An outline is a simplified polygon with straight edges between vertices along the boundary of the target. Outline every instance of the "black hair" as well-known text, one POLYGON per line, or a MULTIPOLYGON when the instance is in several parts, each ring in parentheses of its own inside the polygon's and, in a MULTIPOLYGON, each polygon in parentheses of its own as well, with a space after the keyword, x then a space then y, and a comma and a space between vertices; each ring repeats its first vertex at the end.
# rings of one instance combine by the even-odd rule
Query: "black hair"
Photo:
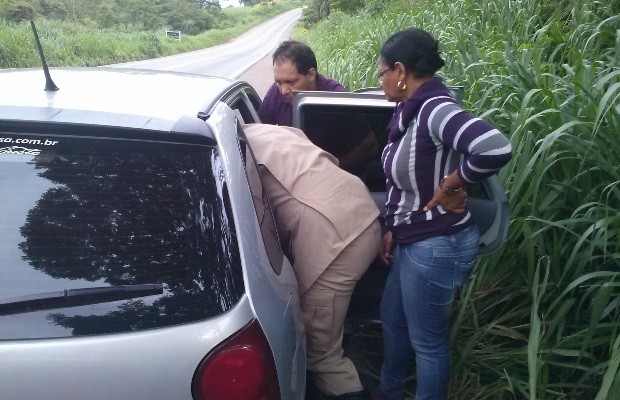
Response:
POLYGON ((395 33, 386 40, 380 51, 381 56, 388 66, 393 67, 396 62, 400 62, 404 65, 406 70, 416 73, 422 76, 431 76, 445 64, 438 51, 438 41, 428 32, 418 28, 408 28, 395 33))
POLYGON ((290 61, 297 69, 300 74, 307 74, 311 68, 317 69, 317 63, 315 54, 309 46, 301 42, 290 40, 283 42, 278 46, 273 54, 273 62, 280 61, 290 61))

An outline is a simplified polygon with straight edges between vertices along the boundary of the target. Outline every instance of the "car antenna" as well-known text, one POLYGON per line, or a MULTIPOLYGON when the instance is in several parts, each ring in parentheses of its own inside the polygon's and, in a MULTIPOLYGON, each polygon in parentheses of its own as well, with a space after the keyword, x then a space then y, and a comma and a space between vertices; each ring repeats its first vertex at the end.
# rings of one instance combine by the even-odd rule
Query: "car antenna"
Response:
POLYGON ((35 43, 35 47, 41 61, 46 80, 45 91, 56 91, 60 89, 56 86, 51 77, 49 71, 42 49, 37 32, 34 23, 31 19, 30 23, 34 35, 35 43))

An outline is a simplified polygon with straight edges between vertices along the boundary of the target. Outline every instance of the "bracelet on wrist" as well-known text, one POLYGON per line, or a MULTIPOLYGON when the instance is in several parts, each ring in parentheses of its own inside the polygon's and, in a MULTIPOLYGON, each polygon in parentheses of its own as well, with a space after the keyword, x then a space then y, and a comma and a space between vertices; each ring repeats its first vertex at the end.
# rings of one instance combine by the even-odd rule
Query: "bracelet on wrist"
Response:
POLYGON ((448 178, 449 175, 445 175, 441 180, 439 185, 440 187, 446 195, 454 195, 458 193, 461 189, 461 187, 454 188, 450 188, 444 185, 444 181, 448 178))

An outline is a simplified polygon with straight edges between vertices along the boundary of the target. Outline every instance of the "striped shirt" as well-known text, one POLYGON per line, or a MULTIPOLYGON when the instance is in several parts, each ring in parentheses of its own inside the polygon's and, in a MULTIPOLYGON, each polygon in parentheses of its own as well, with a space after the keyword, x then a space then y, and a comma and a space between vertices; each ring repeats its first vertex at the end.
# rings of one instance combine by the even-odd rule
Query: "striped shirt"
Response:
POLYGON ((413 243, 430 237, 455 233, 463 229, 472 222, 470 212, 459 214, 447 213, 440 205, 426 212, 422 209, 432 197, 442 178, 455 170, 462 181, 470 183, 477 182, 492 175, 510 160, 512 153, 511 144, 505 136, 487 122, 468 113, 453 99, 448 88, 437 77, 419 87, 410 100, 417 100, 418 111, 408 125, 402 125, 402 121, 398 121, 404 134, 388 142, 382 154, 382 161, 387 183, 385 222, 394 234, 397 243, 413 243))

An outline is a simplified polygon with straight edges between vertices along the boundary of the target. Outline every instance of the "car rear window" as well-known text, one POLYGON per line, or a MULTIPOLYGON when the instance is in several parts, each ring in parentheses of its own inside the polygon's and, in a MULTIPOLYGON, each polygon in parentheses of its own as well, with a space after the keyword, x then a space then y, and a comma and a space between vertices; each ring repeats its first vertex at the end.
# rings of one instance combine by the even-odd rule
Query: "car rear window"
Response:
POLYGON ((208 146, 115 139, 12 134, 0 132, 0 339, 50 338, 136 331, 197 321, 221 314, 238 302, 244 292, 238 245, 220 156, 215 148, 208 146))

